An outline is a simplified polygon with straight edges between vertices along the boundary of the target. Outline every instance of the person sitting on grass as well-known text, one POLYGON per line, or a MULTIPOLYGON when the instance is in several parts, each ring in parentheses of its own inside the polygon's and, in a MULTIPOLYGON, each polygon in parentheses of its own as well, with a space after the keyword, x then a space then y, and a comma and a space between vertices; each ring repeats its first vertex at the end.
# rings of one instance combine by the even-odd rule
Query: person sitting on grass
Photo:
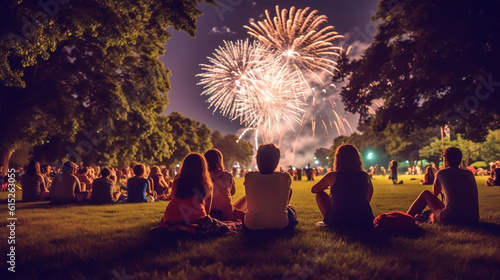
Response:
POLYGON ((89 168, 85 167, 81 167, 75 175, 79 180, 82 185, 81 189, 84 190, 88 191, 92 191, 92 183, 93 179, 92 178, 89 174, 89 168))
POLYGON ((49 194, 48 190, 46 189, 45 182, 40 170, 40 166, 37 161, 30 162, 24 175, 22 175, 20 180, 22 188, 22 202, 29 202, 40 201, 48 198, 49 194))
POLYGON ((142 164, 138 164, 133 167, 133 172, 135 176, 128 179, 127 182, 127 202, 155 202, 155 193, 152 188, 153 187, 149 179, 144 178, 144 174, 146 170, 145 166, 142 164))
POLYGON ((228 227, 218 220, 211 218, 208 214, 211 208, 213 186, 205 158, 200 153, 191 153, 185 157, 181 166, 179 173, 174 180, 172 190, 172 198, 167 206, 160 223, 159 227, 174 232, 182 232, 197 235, 211 235, 222 234, 228 231, 228 227))
POLYGON ((247 212, 244 217, 243 229, 247 232, 254 230, 273 229, 291 230, 298 224, 296 211, 294 207, 289 204, 292 194, 291 184, 292 182, 290 175, 286 173, 275 172, 280 160, 280 150, 273 144, 263 144, 259 146, 256 157, 257 166, 259 171, 254 171, 248 172, 245 176, 244 182, 247 200, 247 212))
POLYGON ((328 173, 317 183, 313 186, 311 191, 316 194, 316 200, 321 213, 324 218, 323 221, 329 228, 372 228, 374 217, 370 204, 373 193, 373 186, 368 173, 363 170, 363 165, 361 157, 357 149, 353 145, 346 144, 341 146, 336 150, 334 165, 334 171, 328 173), (326 188, 330 188, 330 196, 325 192, 326 188))
POLYGON ((420 180, 420 184, 423 185, 430 185, 434 183, 435 176, 434 173, 433 169, 431 165, 430 165, 426 167, 426 172, 424 175, 424 180, 420 180))
POLYGON ((169 199, 168 193, 169 195, 169 186, 165 180, 163 175, 160 170, 161 169, 157 166, 153 166, 150 173, 149 177, 153 182, 153 188, 155 192, 156 192, 159 199, 167 200, 168 199, 169 199))
POLYGON ((77 165, 71 162, 72 161, 68 161, 63 164, 62 173, 57 174, 52 181, 52 185, 50 195, 50 199, 51 203, 58 204, 63 204, 86 201, 89 197, 89 193, 82 190, 81 185, 79 179, 75 176, 77 165))
POLYGON ((394 185, 395 184, 403 184, 403 180, 402 180, 399 182, 397 182, 398 178, 398 164, 396 160, 392 160, 390 163, 389 168, 390 174, 389 179, 392 179, 394 185))
POLYGON ((92 190, 91 203, 96 204, 104 204, 111 203, 115 202, 119 200, 122 192, 115 192, 113 191, 115 183, 110 177, 112 175, 112 171, 108 168, 103 168, 101 171, 101 177, 93 180, 92 185, 92 190))
POLYGON ((498 161, 491 166, 491 171, 492 169, 490 176, 487 180, 485 184, 487 185, 485 186, 500 186, 500 161, 498 161))
POLYGON ((207 151, 204 156, 207 162, 214 189, 210 216, 211 216, 220 220, 226 220, 230 221, 243 220, 246 208, 246 197, 244 196, 239 199, 233 204, 231 204, 232 196, 236 191, 234 178, 230 173, 226 171, 223 162, 223 155, 218 149, 212 149, 207 151))
POLYGON ((422 210, 428 205, 431 211, 431 221, 442 223, 463 224, 469 224, 478 222, 479 216, 478 190, 474 175, 468 170, 459 168, 462 157, 462 153, 458 148, 450 147, 443 153, 445 169, 441 170, 437 172, 433 187, 433 193, 427 190, 423 191, 413 203, 407 212, 410 215, 420 219, 422 210), (441 192, 444 196, 444 203, 438 197, 441 192))

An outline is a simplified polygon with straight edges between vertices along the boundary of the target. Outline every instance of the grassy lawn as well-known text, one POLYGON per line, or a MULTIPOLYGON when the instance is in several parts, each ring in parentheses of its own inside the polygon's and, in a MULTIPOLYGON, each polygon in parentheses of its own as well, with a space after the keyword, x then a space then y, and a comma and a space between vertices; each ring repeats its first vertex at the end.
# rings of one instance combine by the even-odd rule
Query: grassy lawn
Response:
MULTIPOLYGON (((1 267, 0 279, 201 279, 400 279, 500 279, 500 188, 489 188, 484 186, 484 178, 478 178, 481 224, 474 228, 467 228, 429 224, 422 225, 426 233, 416 238, 359 232, 341 233, 316 228, 314 223, 322 219, 311 191, 312 182, 294 182, 292 202, 298 212, 299 222, 294 235, 257 242, 236 236, 205 240, 159 238, 151 234, 150 229, 158 224, 168 202, 145 204, 126 204, 101 206, 83 205, 53 206, 46 202, 16 204, 16 273, 6 272, 7 233, 7 204, 1 204, 1 267)), ((375 215, 392 211, 406 211, 418 194, 431 186, 418 186, 418 181, 409 179, 416 176, 401 176, 405 185, 392 185, 388 179, 376 176, 374 181, 375 193, 371 204, 375 215)), ((237 177, 237 192, 235 199, 243 195, 243 180, 237 177)), ((0 198, 5 199, 8 193, 2 192, 0 198)))

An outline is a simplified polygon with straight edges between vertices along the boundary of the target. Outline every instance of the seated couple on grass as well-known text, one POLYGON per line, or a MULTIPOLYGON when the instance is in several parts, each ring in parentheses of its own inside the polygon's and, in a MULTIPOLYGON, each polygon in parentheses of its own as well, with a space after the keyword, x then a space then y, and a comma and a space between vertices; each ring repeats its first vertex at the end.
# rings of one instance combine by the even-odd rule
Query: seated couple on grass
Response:
POLYGON ((272 144, 259 146, 257 157, 257 164, 260 172, 249 172, 245 177, 245 185, 246 195, 231 205, 231 196, 234 192, 234 180, 231 175, 223 170, 222 155, 218 150, 212 150, 206 153, 204 157, 197 153, 190 153, 183 161, 179 174, 174 180, 171 201, 167 207, 159 227, 175 232, 185 232, 198 235, 217 235, 229 232, 235 233, 241 226, 243 221, 243 228, 248 231, 257 230, 271 230, 292 229, 297 223, 295 210, 288 205, 291 195, 291 177, 286 173, 274 172, 278 165, 280 157, 280 150, 272 144), (216 216, 224 221, 210 217, 216 216))
MULTIPOLYGON (((374 218, 370 204, 373 193, 373 186, 369 176, 363 169, 360 154, 354 146, 346 144, 339 147, 335 155, 334 171, 327 174, 317 183, 312 188, 312 192, 316 194, 317 203, 324 218, 323 223, 317 225, 326 225, 331 228, 372 228, 374 218), (330 187, 330 196, 324 191, 330 187)), ((432 193, 428 191, 423 191, 407 212, 408 216, 414 217, 416 221, 421 221, 422 212, 428 205, 432 213, 431 220, 441 223, 466 224, 476 223, 479 219, 478 193, 475 178, 470 171, 459 168, 462 157, 460 150, 456 148, 449 148, 444 152, 445 168, 437 173, 432 193), (438 197, 441 192, 444 196, 443 203, 438 197)))

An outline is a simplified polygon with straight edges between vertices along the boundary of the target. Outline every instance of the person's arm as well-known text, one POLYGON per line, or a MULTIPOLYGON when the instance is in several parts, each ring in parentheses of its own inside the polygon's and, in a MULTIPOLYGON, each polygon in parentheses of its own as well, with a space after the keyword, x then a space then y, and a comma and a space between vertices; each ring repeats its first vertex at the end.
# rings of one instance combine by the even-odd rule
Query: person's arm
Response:
POLYGON ((81 193, 82 192, 84 191, 81 188, 80 180, 78 179, 79 178, 73 175, 76 184, 74 194, 76 195, 81 193))
POLYGON ((153 187, 154 189, 153 185, 154 186, 152 178, 149 178, 148 180, 147 178, 148 184, 147 190, 148 194, 153 194, 153 187))
POLYGON ((233 176, 231 175, 230 174, 231 186, 231 190, 230 192, 232 197, 235 194, 236 190, 235 185, 235 181, 233 176))
POLYGON ((437 197, 438 197, 440 193, 441 195, 442 188, 440 184, 439 178, 438 173, 439 175, 439 171, 436 175, 436 176, 433 186, 433 194, 437 197))
POLYGON ((333 186, 334 182, 335 184, 336 176, 336 172, 331 172, 327 174, 324 177, 314 185, 313 186, 311 190, 312 193, 318 193, 322 191, 323 191, 329 187, 333 186))
POLYGON ((368 184, 369 182, 369 187, 367 195, 368 202, 370 202, 373 196, 373 192, 374 190, 372 182, 369 175, 368 177, 367 175, 368 184))
POLYGON ((48 191, 45 185, 45 180, 43 176, 39 175, 41 179, 40 182, 40 188, 42 193, 45 192, 47 192, 48 191))

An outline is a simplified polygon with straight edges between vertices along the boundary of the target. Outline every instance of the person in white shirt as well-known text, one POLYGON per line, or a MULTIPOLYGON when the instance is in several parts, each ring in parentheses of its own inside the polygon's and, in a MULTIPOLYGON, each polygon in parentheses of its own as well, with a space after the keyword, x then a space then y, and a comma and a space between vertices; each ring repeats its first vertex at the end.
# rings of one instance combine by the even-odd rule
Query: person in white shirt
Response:
POLYGON ((280 150, 273 144, 264 144, 259 146, 256 158, 257 164, 259 171, 248 172, 245 176, 244 182, 247 201, 247 212, 244 218, 244 230, 282 229, 287 230, 293 229, 298 222, 295 208, 289 204, 292 193, 291 184, 292 180, 288 173, 275 172, 280 159, 280 150))

